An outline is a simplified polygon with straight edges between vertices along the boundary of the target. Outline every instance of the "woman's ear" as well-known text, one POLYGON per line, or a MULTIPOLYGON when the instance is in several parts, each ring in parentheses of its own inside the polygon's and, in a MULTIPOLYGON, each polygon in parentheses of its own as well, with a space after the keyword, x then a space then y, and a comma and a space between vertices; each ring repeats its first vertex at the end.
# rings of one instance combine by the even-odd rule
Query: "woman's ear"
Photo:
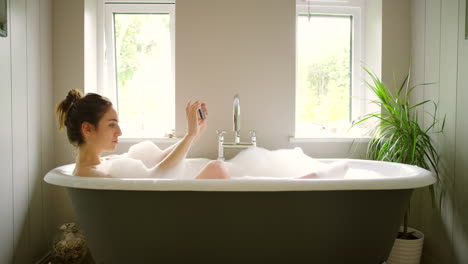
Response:
POLYGON ((88 122, 83 122, 81 126, 81 130, 83 135, 87 137, 89 137, 94 129, 94 126, 88 122))

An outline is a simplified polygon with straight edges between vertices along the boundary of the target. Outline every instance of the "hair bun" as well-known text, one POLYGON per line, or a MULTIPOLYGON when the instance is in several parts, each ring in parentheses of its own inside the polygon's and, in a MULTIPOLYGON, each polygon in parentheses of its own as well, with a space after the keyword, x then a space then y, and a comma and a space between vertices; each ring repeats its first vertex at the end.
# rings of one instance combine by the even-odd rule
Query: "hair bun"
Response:
POLYGON ((60 103, 59 104, 56 109, 56 113, 58 117, 59 125, 59 129, 61 129, 66 126, 67 121, 68 113, 74 104, 75 103, 83 97, 81 91, 80 91, 76 89, 71 89, 68 93, 65 99, 60 103))
POLYGON ((79 90, 75 89, 73 89, 69 91, 66 98, 66 101, 70 102, 70 104, 72 104, 82 98, 82 94, 79 90))

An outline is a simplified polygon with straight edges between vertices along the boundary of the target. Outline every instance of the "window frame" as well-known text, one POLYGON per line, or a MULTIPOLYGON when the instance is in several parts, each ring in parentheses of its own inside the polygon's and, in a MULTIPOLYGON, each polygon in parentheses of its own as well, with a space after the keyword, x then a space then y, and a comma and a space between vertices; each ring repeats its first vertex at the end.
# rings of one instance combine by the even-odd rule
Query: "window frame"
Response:
MULTIPOLYGON (((116 102, 118 109, 118 93, 116 67, 115 39, 114 24, 114 13, 126 14, 136 14, 140 13, 147 14, 170 14, 171 43, 172 77, 174 85, 174 94, 176 89, 175 84, 175 2, 167 1, 140 1, 132 3, 128 3, 131 1, 117 1, 104 1, 102 7, 103 20, 102 18, 103 28, 102 40, 103 61, 98 70, 98 76, 105 76, 100 80, 98 80, 99 84, 97 88, 97 92, 109 98, 112 102, 116 102)), ((142 137, 128 136, 122 138, 131 139, 139 138, 143 139, 142 137)), ((161 136, 157 138, 166 138, 161 136)), ((176 124, 174 123, 174 130, 176 124)))
MULTIPOLYGON (((361 78, 364 76, 361 66, 362 61, 365 56, 364 38, 365 12, 365 1, 361 0, 324 0, 320 1, 296 0, 296 25, 299 15, 308 14, 310 8, 311 14, 330 15, 348 15, 352 16, 351 55, 352 80, 351 85, 351 122, 361 116, 367 113, 368 109, 366 100, 367 94, 366 90, 361 78)), ((296 135, 301 134, 305 134, 297 132, 297 102, 295 102, 295 129, 294 138, 323 138, 324 136, 319 133, 312 134, 306 137, 296 135)), ((298 29, 296 26, 296 81, 295 91, 297 94, 298 88, 298 58, 299 54, 298 45, 298 29)), ((344 135, 337 135, 329 133, 324 137, 331 138, 339 138, 344 135)))

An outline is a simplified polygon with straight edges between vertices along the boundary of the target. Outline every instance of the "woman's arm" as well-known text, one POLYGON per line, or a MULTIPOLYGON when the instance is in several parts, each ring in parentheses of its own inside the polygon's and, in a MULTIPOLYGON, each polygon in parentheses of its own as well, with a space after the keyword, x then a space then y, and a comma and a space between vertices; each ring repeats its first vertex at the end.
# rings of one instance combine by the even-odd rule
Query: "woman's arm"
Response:
MULTIPOLYGON (((163 160, 182 142, 185 137, 179 141, 168 147, 163 150, 161 157, 159 161, 157 161, 158 163, 163 160)), ((196 143, 198 141, 199 137, 200 136, 193 138, 193 140, 192 144, 196 143)))
POLYGON ((164 150, 163 159, 156 167, 160 169, 168 169, 174 167, 180 163, 186 156, 191 146, 200 136, 206 128, 207 123, 206 119, 201 119, 198 115, 198 110, 201 106, 206 114, 206 106, 199 101, 194 102, 193 104, 189 101, 186 106, 186 116, 188 128, 187 134, 177 143, 169 147, 164 150))
POLYGON ((174 147, 171 152, 167 154, 167 155, 156 167, 160 169, 168 169, 174 167, 180 163, 186 156, 191 146, 194 141, 194 137, 187 134, 176 144, 175 143, 174 147))
MULTIPOLYGON (((168 147, 163 150, 161 157, 159 161, 157 161, 158 163, 166 158, 177 146, 183 140, 181 140, 168 147)), ((193 143, 196 143, 200 137, 204 132, 206 130, 207 124, 206 120, 203 122, 199 122, 200 128, 200 133, 194 138, 193 143)), ((208 116, 208 111, 205 103, 201 103, 201 107, 204 112, 206 117, 208 116)))

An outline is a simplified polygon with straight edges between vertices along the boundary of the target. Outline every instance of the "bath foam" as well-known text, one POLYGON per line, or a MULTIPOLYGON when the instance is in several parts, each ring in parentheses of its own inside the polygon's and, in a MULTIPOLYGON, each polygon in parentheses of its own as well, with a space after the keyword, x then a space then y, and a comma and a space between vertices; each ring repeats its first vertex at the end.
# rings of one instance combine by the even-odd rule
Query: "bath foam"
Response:
POLYGON ((141 160, 144 165, 148 168, 151 168, 155 166, 160 162, 163 151, 156 145, 153 142, 149 141, 145 141, 138 143, 131 146, 128 151, 127 155, 130 159, 131 158, 138 160, 141 160))
POLYGON ((97 169, 113 178, 150 178, 173 179, 180 179, 184 178, 186 170, 185 168, 185 164, 183 163, 173 168, 164 170, 159 170, 155 167, 148 168, 143 162, 143 161, 128 157, 128 155, 125 154, 121 155, 116 155, 111 158, 107 159, 97 166, 97 169))
POLYGON ((127 153, 122 155, 113 155, 105 158, 96 168, 98 170, 111 177, 116 178, 144 178, 149 177, 149 171, 142 161, 135 159, 127 157, 127 153))
MULTIPOLYGON (((267 179, 272 178, 343 178, 348 168, 347 161, 343 161, 326 164, 318 161, 304 154, 301 148, 297 147, 293 149, 268 150, 260 147, 252 147, 242 151, 233 158, 224 163, 230 177, 234 179, 257 178, 267 179)), ((194 179, 200 172, 211 160, 203 158, 186 159, 177 166, 173 168, 165 170, 158 170, 156 166, 162 159, 162 155, 163 151, 150 141, 144 141, 130 147, 128 153, 105 157, 103 162, 97 168, 97 169, 114 178, 152 178, 175 179, 194 179)))
POLYGON ((152 178, 175 179, 193 179, 210 160, 208 159, 186 159, 177 166, 173 168, 164 170, 159 170, 155 167, 163 158, 163 151, 151 141, 145 141, 135 144, 130 147, 128 152, 120 155, 112 155, 104 157, 103 162, 96 168, 112 178, 152 178))
POLYGON ((300 147, 292 149, 281 149, 272 151, 259 147, 253 147, 242 151, 232 159, 225 163, 230 176, 234 178, 241 177, 246 178, 298 178, 302 177, 307 178, 343 178, 348 170, 348 164, 347 160, 330 163, 329 164, 320 162, 306 155, 300 147))
POLYGON ((301 148, 275 150, 271 151, 260 147, 254 147, 243 150, 233 158, 225 163, 232 177, 248 176, 257 177, 262 177, 285 178, 301 176, 311 172, 316 162, 312 159, 308 160, 308 164, 304 162, 306 157, 301 148))

